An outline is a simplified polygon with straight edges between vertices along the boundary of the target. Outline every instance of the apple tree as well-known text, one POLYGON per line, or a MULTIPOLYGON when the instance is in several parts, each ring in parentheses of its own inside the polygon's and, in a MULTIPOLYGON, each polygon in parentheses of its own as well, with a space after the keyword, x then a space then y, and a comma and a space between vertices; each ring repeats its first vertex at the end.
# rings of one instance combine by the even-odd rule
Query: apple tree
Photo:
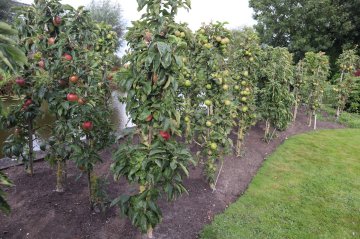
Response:
POLYGON ((193 90, 193 99, 192 108, 196 109, 191 116, 194 123, 194 129, 196 137, 195 141, 202 149, 198 152, 203 155, 206 160, 204 169, 205 175, 211 187, 215 190, 217 179, 216 172, 219 171, 218 176, 222 170, 217 170, 217 162, 223 162, 223 156, 231 152, 232 142, 228 137, 234 124, 233 116, 235 111, 235 107, 232 94, 232 80, 227 62, 228 58, 228 48, 230 41, 230 31, 224 27, 225 23, 216 22, 208 25, 203 25, 195 34, 195 44, 190 57, 190 63, 193 74, 195 80, 193 90))
POLYGON ((311 52, 306 52, 304 60, 303 58, 304 64, 304 75, 306 83, 306 91, 308 96, 306 101, 308 105, 309 123, 309 127, 311 126, 314 118, 314 129, 316 129, 317 117, 317 113, 320 108, 322 101, 326 81, 329 74, 329 61, 327 56, 322 52, 317 53, 311 52))
POLYGON ((126 37, 130 49, 124 62, 129 62, 129 73, 121 83, 121 87, 127 92, 127 96, 121 100, 126 103, 126 110, 136 125, 136 138, 129 137, 127 143, 122 144, 114 156, 114 163, 110 166, 116 180, 123 176, 131 183, 139 185, 139 191, 131 195, 123 195, 113 201, 112 205, 118 205, 123 213, 130 218, 131 222, 151 238, 154 227, 161 222, 161 211, 157 204, 157 200, 161 195, 165 194, 168 200, 173 200, 186 191, 182 181, 183 176, 188 175, 187 166, 193 162, 191 154, 175 137, 184 134, 180 129, 181 116, 178 110, 182 103, 182 98, 178 97, 179 75, 183 64, 182 53, 187 44, 180 38, 178 39, 174 37, 177 31, 183 32, 180 25, 176 23, 174 19, 178 9, 183 7, 187 10, 190 6, 190 1, 175 1, 171 0, 157 1, 138 0, 138 10, 147 9, 140 20, 133 22, 133 26, 129 28, 126 37))
POLYGON ((241 151, 246 131, 251 125, 255 124, 256 118, 256 106, 257 84, 258 80, 261 75, 260 62, 261 50, 258 37, 252 28, 245 28, 243 29, 233 31, 233 40, 230 48, 232 53, 229 58, 229 64, 231 67, 231 74, 234 81, 233 92, 234 102, 236 106, 236 125, 238 129, 236 143, 236 152, 237 156, 241 156, 241 151))
POLYGON ((303 60, 300 60, 297 64, 295 70, 295 74, 293 86, 294 102, 294 108, 293 117, 293 121, 296 121, 297 116, 298 112, 299 104, 301 104, 304 100, 305 97, 307 93, 304 91, 305 89, 306 84, 304 76, 304 64, 303 60))

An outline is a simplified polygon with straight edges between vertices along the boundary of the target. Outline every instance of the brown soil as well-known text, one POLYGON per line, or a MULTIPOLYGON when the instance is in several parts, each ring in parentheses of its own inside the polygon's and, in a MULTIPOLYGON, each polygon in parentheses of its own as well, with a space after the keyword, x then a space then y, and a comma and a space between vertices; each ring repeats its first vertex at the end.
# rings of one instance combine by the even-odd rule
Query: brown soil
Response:
MULTIPOLYGON (((86 176, 77 179, 81 172, 72 164, 68 165, 68 190, 64 193, 59 194, 54 191, 55 185, 55 171, 45 162, 38 162, 35 166, 36 174, 32 177, 26 176, 21 166, 9 168, 5 171, 17 186, 7 190, 8 198, 12 208, 11 216, 0 215, 0 238, 18 238, 61 239, 65 238, 74 239, 78 238, 111 239, 126 239, 141 238, 138 232, 127 219, 119 217, 118 209, 112 208, 105 213, 91 213, 88 207, 86 176)), ((260 123, 251 129, 246 138, 244 154, 242 158, 232 156, 226 157, 218 183, 216 192, 212 192, 202 176, 201 167, 191 169, 189 178, 184 181, 190 195, 184 195, 176 201, 171 203, 161 199, 160 203, 164 218, 162 224, 157 227, 154 232, 154 239, 196 239, 204 225, 210 223, 215 215, 224 211, 228 205, 236 200, 246 189, 265 159, 285 140, 290 136, 311 130, 306 124, 306 116, 302 111, 297 121, 284 132, 279 132, 275 138, 268 144, 262 140, 264 125, 260 123)), ((110 183, 108 188, 110 196, 114 198, 121 193, 131 189, 124 180, 113 182, 111 175, 107 175, 110 183)), ((104 163, 96 169, 98 175, 107 174, 111 160, 111 148, 102 153, 104 163)), ((331 128, 343 128, 339 124, 328 122, 318 122, 318 129, 331 128)))

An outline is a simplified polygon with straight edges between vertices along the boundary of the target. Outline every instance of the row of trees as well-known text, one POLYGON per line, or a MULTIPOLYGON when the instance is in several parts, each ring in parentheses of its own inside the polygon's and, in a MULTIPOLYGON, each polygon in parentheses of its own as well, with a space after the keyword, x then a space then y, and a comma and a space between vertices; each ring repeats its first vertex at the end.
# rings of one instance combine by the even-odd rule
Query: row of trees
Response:
MULTIPOLYGON (((128 95, 120 100, 127 104, 127 111, 138 128, 130 133, 129 141, 120 147, 114 156, 114 162, 111 168, 116 180, 124 175, 128 182, 139 184, 139 191, 131 195, 122 195, 112 203, 118 205, 124 214, 130 218, 133 224, 151 237, 153 229, 161 220, 161 212, 157 204, 158 197, 163 193, 170 201, 187 190, 182 185, 182 177, 188 174, 187 166, 193 162, 191 155, 185 146, 198 145, 199 150, 196 154, 196 162, 203 164, 204 174, 211 188, 215 190, 218 177, 221 172, 223 159, 235 149, 236 154, 241 156, 241 147, 248 128, 258 120, 262 119, 266 122, 264 140, 271 140, 277 130, 285 130, 296 117, 299 107, 305 105, 309 117, 308 124, 316 129, 317 119, 330 72, 329 59, 324 53, 307 52, 304 57, 296 66, 292 55, 286 48, 261 46, 257 34, 250 28, 232 32, 225 28, 224 24, 218 22, 203 26, 193 33, 186 26, 175 22, 174 17, 180 7, 189 8, 189 1, 168 1, 160 4, 150 1, 139 1, 139 10, 146 8, 146 14, 130 28, 126 36, 130 49, 124 60, 128 67, 118 74, 120 86, 128 95), (238 129, 235 144, 229 137, 234 128, 238 129)), ((341 57, 338 61, 347 66, 345 72, 353 79, 355 69, 359 64, 354 50, 342 53, 353 57, 341 57)), ((343 78, 336 81, 342 85, 343 78)))

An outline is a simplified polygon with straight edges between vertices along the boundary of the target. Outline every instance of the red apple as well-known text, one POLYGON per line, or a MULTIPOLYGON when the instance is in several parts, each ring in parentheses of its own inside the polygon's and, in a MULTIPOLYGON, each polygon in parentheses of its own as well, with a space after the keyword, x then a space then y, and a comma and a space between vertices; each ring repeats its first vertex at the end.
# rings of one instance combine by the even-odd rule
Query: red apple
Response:
POLYGON ((53 18, 53 22, 54 26, 57 26, 61 25, 62 20, 60 16, 56 16, 53 18))
POLYGON ((19 77, 15 80, 16 84, 18 84, 20 86, 25 86, 26 82, 24 78, 19 77))
POLYGON ((82 123, 82 129, 86 131, 88 131, 92 129, 93 127, 93 123, 90 121, 86 121, 82 123))
POLYGON ((44 60, 42 60, 38 62, 38 66, 43 69, 45 68, 45 64, 44 60))
POLYGON ((86 104, 86 100, 83 98, 79 98, 78 101, 79 104, 82 105, 86 104))
POLYGON ((160 131, 159 133, 161 137, 165 140, 169 140, 170 138, 170 134, 168 132, 164 131, 160 131))
POLYGON ((357 69, 354 75, 356 77, 360 77, 360 69, 357 69))
POLYGON ((24 106, 29 106, 33 103, 32 99, 27 99, 24 104, 24 106))
POLYGON ((71 55, 67 53, 64 53, 63 57, 64 55, 64 57, 67 61, 71 61, 73 59, 71 55))
POLYGON ((78 76, 74 75, 73 75, 69 77, 69 81, 73 83, 77 83, 77 82, 79 78, 78 76))
POLYGON ((146 121, 146 122, 150 122, 153 118, 153 114, 152 116, 151 114, 147 116, 146 121))
POLYGON ((55 40, 57 40, 53 37, 49 37, 51 38, 48 38, 48 45, 54 45, 55 44, 55 40))
POLYGON ((67 95, 67 100, 71 102, 77 102, 79 98, 75 93, 70 93, 68 94, 67 95))
POLYGON ((61 78, 58 82, 61 87, 65 87, 67 84, 68 83, 64 80, 62 79, 61 78))

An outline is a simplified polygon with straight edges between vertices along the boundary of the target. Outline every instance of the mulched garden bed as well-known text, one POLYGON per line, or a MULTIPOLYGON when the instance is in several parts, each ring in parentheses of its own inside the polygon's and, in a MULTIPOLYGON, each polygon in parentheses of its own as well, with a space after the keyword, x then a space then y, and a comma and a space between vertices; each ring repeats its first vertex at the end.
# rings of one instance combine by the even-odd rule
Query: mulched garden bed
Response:
MULTIPOLYGON (((100 212, 96 213, 90 211, 88 205, 88 190, 85 176, 77 179, 81 172, 70 162, 68 166, 68 178, 67 191, 60 194, 55 192, 55 170, 49 166, 47 162, 41 162, 35 163, 35 175, 31 177, 27 176, 21 166, 12 167, 4 171, 17 186, 7 190, 7 198, 12 208, 12 213, 8 216, 0 215, 0 238, 18 238, 61 239, 65 238, 74 239, 80 238, 109 239, 133 239, 142 237, 126 218, 121 218, 117 208, 111 208, 104 213, 100 212)), ((202 228, 212 220, 215 215, 224 211, 226 207, 244 193, 252 179, 266 158, 285 140, 290 136, 313 130, 306 125, 307 117, 304 112, 300 112, 297 121, 284 132, 279 132, 275 138, 268 144, 262 140, 264 124, 260 123, 253 127, 246 136, 244 155, 240 158, 233 156, 226 157, 215 193, 210 189, 202 174, 201 166, 191 168, 190 177, 185 180, 185 187, 189 190, 189 195, 184 195, 173 203, 161 200, 160 205, 163 212, 163 222, 154 230, 154 239, 196 239, 202 228)), ((113 182, 112 175, 108 174, 111 161, 111 148, 102 153, 103 163, 96 168, 96 174, 108 176, 109 183, 108 188, 110 197, 114 198, 122 193, 136 188, 126 184, 125 179, 118 182, 113 182)), ((344 128, 340 125, 332 122, 318 122, 318 129, 329 129, 344 128)))

